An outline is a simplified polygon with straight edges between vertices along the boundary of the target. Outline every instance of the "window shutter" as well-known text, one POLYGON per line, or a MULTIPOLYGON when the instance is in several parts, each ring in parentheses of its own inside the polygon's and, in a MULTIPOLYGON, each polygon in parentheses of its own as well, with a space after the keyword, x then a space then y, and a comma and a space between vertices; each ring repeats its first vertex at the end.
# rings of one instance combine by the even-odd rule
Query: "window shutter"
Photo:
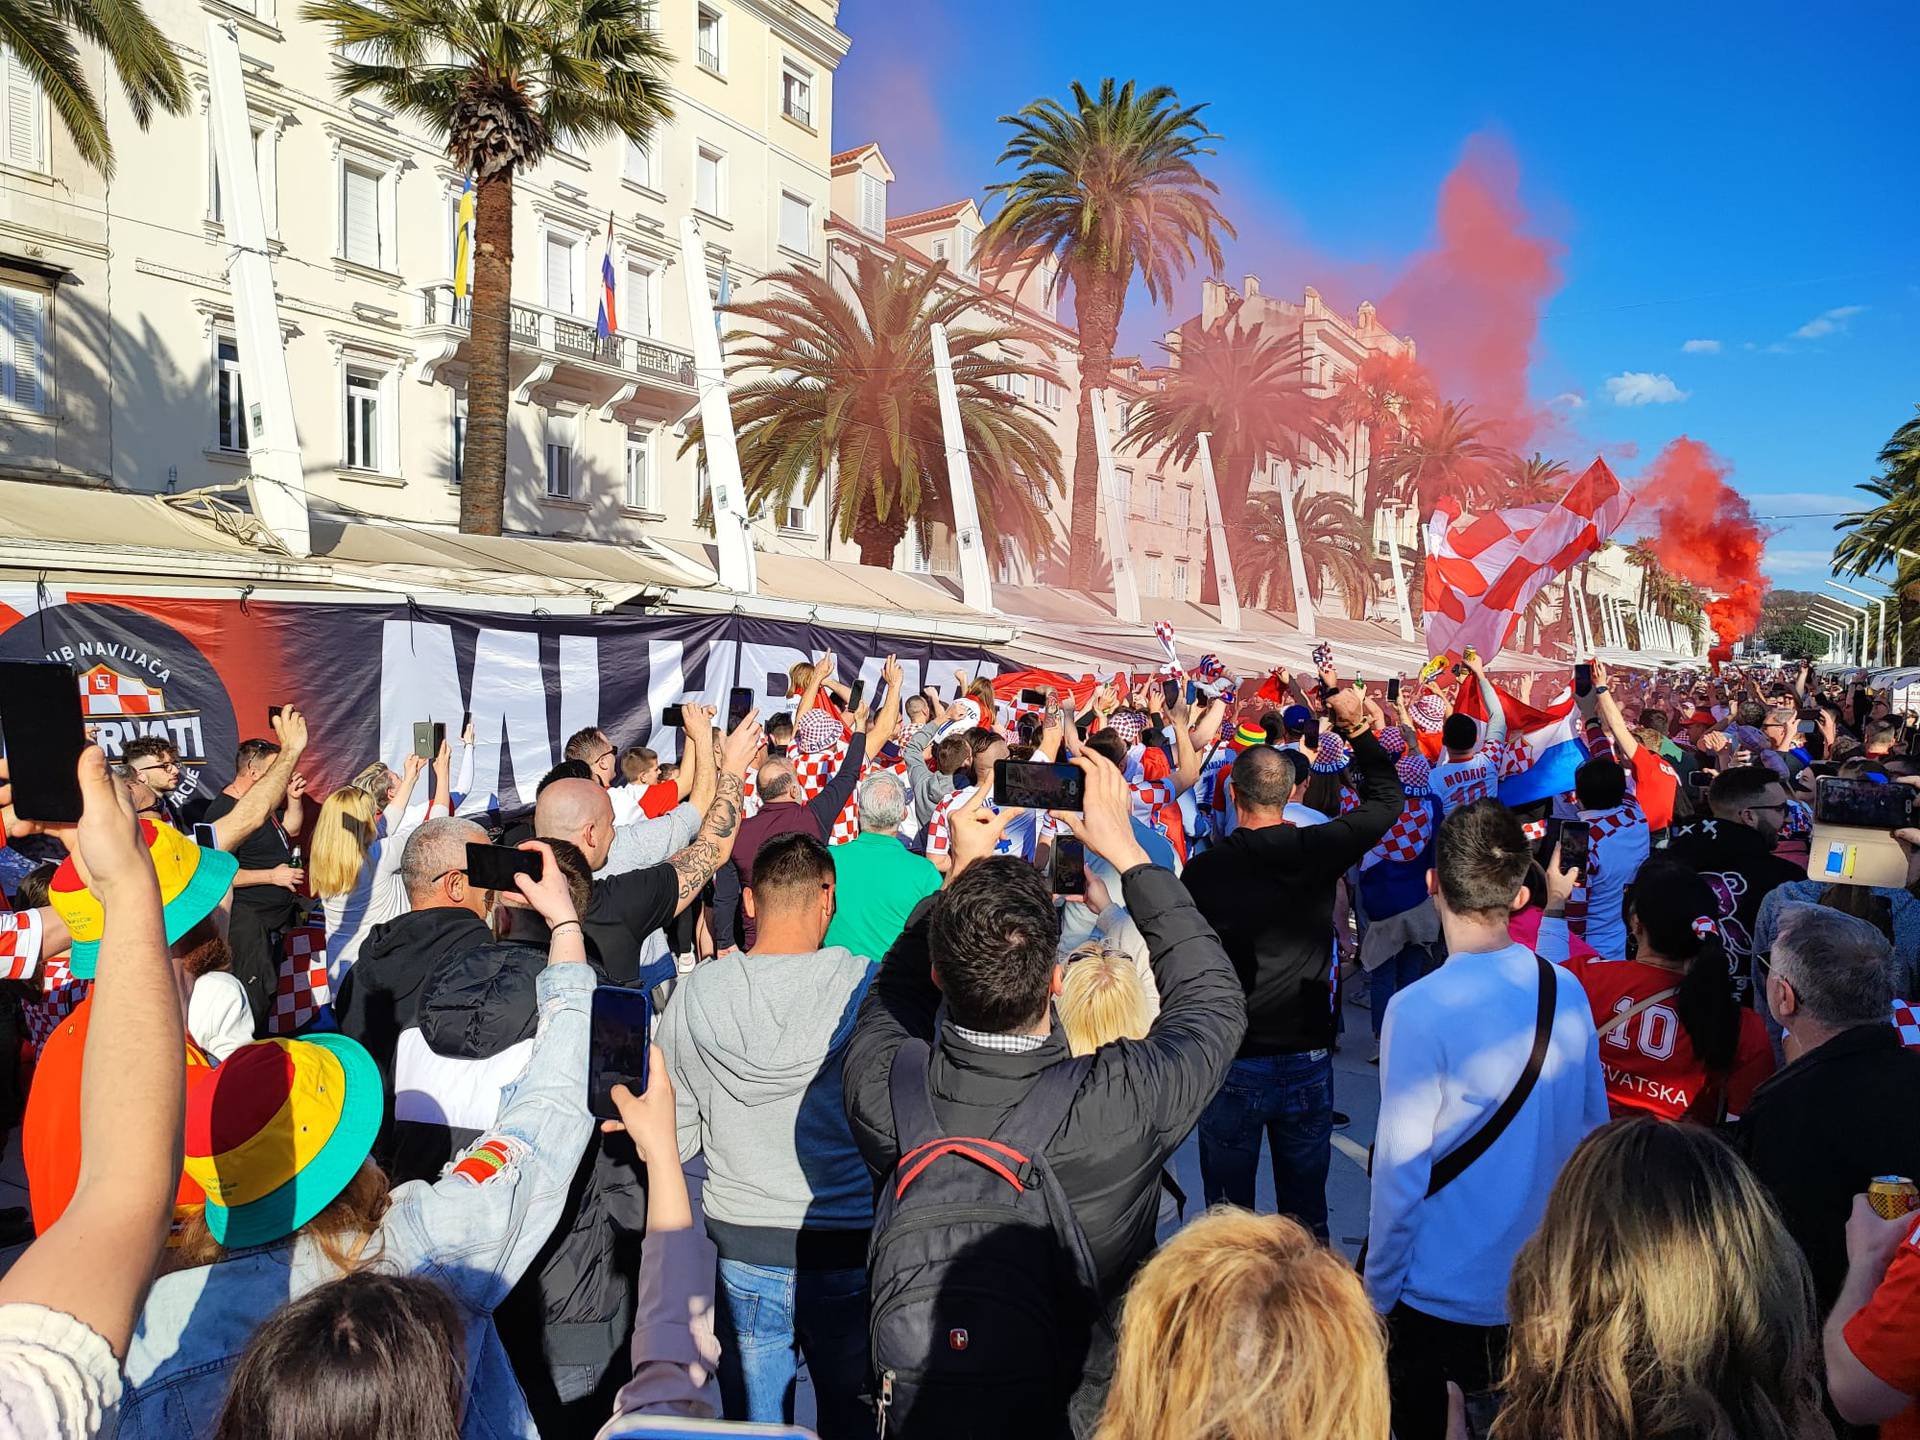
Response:
POLYGON ((863 175, 861 189, 861 225, 868 233, 878 236, 884 236, 886 219, 885 185, 877 176, 863 175))
POLYGON ((630 266, 627 271, 628 281, 621 316, 625 322, 624 327, 629 333, 645 336, 652 334, 651 270, 638 266, 630 266))
POLYGON ((810 253, 810 207, 802 200, 790 194, 782 192, 780 208, 780 244, 790 250, 801 253, 810 253))
POLYGON ((355 263, 378 268, 382 263, 379 218, 379 177, 350 166, 345 169, 343 193, 345 258, 355 263))
POLYGON ((5 158, 7 163, 30 169, 43 169, 41 125, 42 97, 40 89, 19 59, 10 50, 5 52, 3 72, 5 95, 5 158))
POLYGON ((549 234, 546 239, 546 304, 549 309, 568 315, 575 314, 573 287, 574 246, 565 238, 549 234))
POLYGON ((17 407, 38 411, 41 407, 43 391, 41 377, 44 324, 44 297, 33 291, 10 289, 0 293, 0 357, 4 370, 2 396, 17 407))

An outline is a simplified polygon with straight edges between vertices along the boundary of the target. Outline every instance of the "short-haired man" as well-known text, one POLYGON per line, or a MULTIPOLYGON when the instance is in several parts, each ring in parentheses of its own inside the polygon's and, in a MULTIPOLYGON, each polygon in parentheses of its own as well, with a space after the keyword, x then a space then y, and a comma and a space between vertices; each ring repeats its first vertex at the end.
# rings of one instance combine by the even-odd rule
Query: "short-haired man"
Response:
POLYGON ((591 726, 575 732, 565 743, 563 755, 564 760, 576 760, 587 765, 595 782, 608 791, 614 806, 616 826, 627 826, 642 817, 658 819, 688 798, 688 789, 675 782, 659 782, 656 778, 644 784, 629 784, 620 773, 618 749, 598 726, 591 726))
MULTIPOLYGON (((925 1075, 936 1123, 947 1134, 989 1136, 1050 1067, 1071 1058, 1051 1004, 1065 974, 1057 950, 1060 921, 1044 877, 1025 861, 990 854, 1008 816, 992 814, 979 794, 954 817, 953 868, 941 893, 921 906, 877 972, 859 1014, 845 1066, 846 1099, 855 1137, 875 1178, 891 1175, 902 1150, 889 1090, 896 1052, 911 1040, 931 1047, 925 1075)), ((1089 752, 1073 760, 1087 775, 1085 811, 1065 819, 1077 836, 1123 876, 1124 904, 1146 938, 1162 1009, 1145 1039, 1100 1048, 1045 1154, 1091 1251, 1103 1307, 1113 1307, 1153 1248, 1161 1170, 1224 1078, 1245 1026, 1244 997, 1220 943, 1174 875, 1151 865, 1133 835, 1125 779, 1105 758, 1089 752)), ((1105 1344, 1063 1379, 1080 1387, 1071 1409, 1082 1434, 1100 1409, 1111 1370, 1105 1344)), ((1036 1415, 1029 1434, 1055 1434, 1065 1417, 1036 1415)))
POLYGON ((1577 980, 1510 939, 1509 920, 1524 904, 1532 850, 1514 812, 1490 798, 1447 814, 1436 840, 1436 868, 1430 878, 1449 953, 1443 966, 1389 1000, 1382 1035, 1380 1116, 1374 1153, 1366 1285, 1375 1307, 1389 1318, 1393 1432, 1399 1440, 1436 1440, 1447 1432, 1448 1383, 1457 1384, 1472 1402, 1499 1384, 1506 1342, 1508 1274, 1520 1246, 1540 1223, 1554 1178, 1579 1141, 1609 1118, 1604 1079, 1588 1002, 1577 980), (1552 986, 1547 1052, 1534 1085, 1490 1146, 1438 1192, 1430 1189, 1436 1165, 1484 1126, 1520 1083, 1534 1045, 1543 986, 1552 986))
POLYGON ((1749 765, 1720 771, 1708 791, 1709 814, 1676 823, 1670 831, 1667 852, 1700 873, 1715 893, 1721 911, 1716 917, 1728 954, 1737 993, 1750 1003, 1763 997, 1754 991, 1759 977, 1754 973, 1760 962, 1753 945, 1761 905, 1778 886, 1805 878, 1805 870, 1773 852, 1788 815, 1788 794, 1779 772, 1763 766, 1749 765))
POLYGON ((1352 744, 1360 801, 1352 813, 1305 830, 1284 818, 1294 779, 1291 756, 1266 746, 1251 746, 1236 759, 1230 782, 1238 824, 1231 834, 1192 859, 1181 877, 1196 906, 1220 937, 1246 996, 1247 1030, 1225 1084, 1200 1119, 1200 1160, 1206 1202, 1253 1207, 1262 1137, 1269 1142, 1278 1207, 1325 1238, 1328 1220, 1326 1193, 1333 1124, 1331 1051, 1335 1036, 1333 907, 1340 878, 1385 836, 1403 811, 1404 798, 1393 760, 1375 735, 1364 692, 1350 687, 1329 698, 1327 722, 1352 744))
POLYGON ((1847 1272, 1845 1232, 1852 1201, 1879 1174, 1920 1175, 1920 1107, 1911 1102, 1920 1091, 1920 1054, 1906 1050, 1889 1021, 1892 996, 1889 944, 1875 926, 1824 906, 1790 905, 1783 912, 1764 980, 1767 1005, 1784 1028, 1785 1066, 1760 1086, 1732 1132, 1732 1139, 1778 1204, 1784 1223, 1807 1256, 1821 1313, 1832 1306, 1847 1272))
POLYGON ((818 1432, 824 1437, 872 1436, 873 1412, 859 1399, 866 1389, 867 1258, 874 1190, 850 1130, 842 1087, 842 1063, 872 971, 866 959, 823 941, 836 906, 835 858, 816 835, 788 831, 760 847, 743 900, 757 922, 753 947, 700 964, 681 982, 663 1013, 658 1039, 673 1086, 682 1160, 704 1153, 708 1175, 701 1207, 720 1256, 714 1314, 721 1341, 719 1376, 725 1413, 734 1420, 792 1424, 797 1360, 804 1353, 819 1407, 818 1432))
POLYGON ((854 840, 831 850, 836 873, 838 907, 825 941, 877 964, 894 944, 919 901, 939 891, 942 876, 931 862, 911 852, 899 837, 907 806, 906 783, 896 774, 879 770, 862 781, 855 792, 861 833, 854 840))
POLYGON ((196 794, 196 777, 189 775, 183 766, 176 746, 165 735, 137 736, 123 746, 119 760, 130 768, 135 778, 154 792, 162 807, 161 818, 184 832, 190 824, 201 819, 209 803, 205 796, 196 794))
POLYGON ((1501 747, 1506 735, 1504 707, 1499 695, 1485 671, 1483 662, 1475 655, 1463 661, 1477 686, 1489 718, 1485 725, 1461 712, 1446 716, 1439 733, 1446 757, 1432 767, 1430 779, 1432 790, 1448 811, 1499 794, 1501 747))
POLYGON ((1588 859, 1568 908, 1568 925, 1603 959, 1627 959, 1627 931, 1623 908, 1624 892, 1650 853, 1651 833, 1646 815, 1630 791, 1625 768, 1617 761, 1603 754, 1581 764, 1574 775, 1578 819, 1588 827, 1588 859))
MULTIPOLYGON (((1649 831, 1656 836, 1668 829, 1673 821, 1680 780, 1677 770, 1662 756, 1660 746, 1664 738, 1664 716, 1660 728, 1647 735, 1630 727, 1611 691, 1610 676, 1604 663, 1596 662, 1593 667, 1593 686, 1588 696, 1580 698, 1581 708, 1597 716, 1612 747, 1612 755, 1628 773, 1631 791, 1645 818, 1649 831)), ((1623 958, 1603 952, 1609 958, 1623 958)))

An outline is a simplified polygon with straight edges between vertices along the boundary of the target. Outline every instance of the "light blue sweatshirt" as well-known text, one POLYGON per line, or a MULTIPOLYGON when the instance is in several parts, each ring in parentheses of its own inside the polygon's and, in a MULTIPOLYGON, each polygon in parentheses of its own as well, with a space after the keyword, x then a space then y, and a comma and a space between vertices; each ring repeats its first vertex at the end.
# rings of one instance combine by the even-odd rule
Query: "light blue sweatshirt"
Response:
POLYGON ((1557 1172, 1582 1138, 1609 1119, 1604 1080, 1587 998, 1575 977, 1552 966, 1556 986, 1554 1022, 1541 1076, 1526 1102, 1493 1146, 1436 1196, 1425 1196, 1433 1163, 1464 1142, 1499 1106, 1519 1079, 1532 1047, 1540 974, 1533 952, 1518 943, 1498 951, 1451 955, 1441 969, 1391 997, 1382 1034, 1380 1118, 1374 1156, 1366 1289, 1382 1314, 1401 1301, 1435 1318, 1481 1326, 1505 1324, 1507 1281, 1517 1251, 1538 1225, 1557 1172))

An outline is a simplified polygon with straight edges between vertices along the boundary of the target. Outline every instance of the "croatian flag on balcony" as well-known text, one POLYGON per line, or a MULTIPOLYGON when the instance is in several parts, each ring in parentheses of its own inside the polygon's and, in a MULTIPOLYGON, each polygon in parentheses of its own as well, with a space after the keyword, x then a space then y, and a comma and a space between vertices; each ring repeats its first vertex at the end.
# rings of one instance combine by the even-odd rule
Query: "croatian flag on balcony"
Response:
POLYGON ((601 295, 596 325, 597 334, 604 339, 617 332, 616 298, 616 275, 613 257, 613 217, 611 211, 601 267, 601 295))

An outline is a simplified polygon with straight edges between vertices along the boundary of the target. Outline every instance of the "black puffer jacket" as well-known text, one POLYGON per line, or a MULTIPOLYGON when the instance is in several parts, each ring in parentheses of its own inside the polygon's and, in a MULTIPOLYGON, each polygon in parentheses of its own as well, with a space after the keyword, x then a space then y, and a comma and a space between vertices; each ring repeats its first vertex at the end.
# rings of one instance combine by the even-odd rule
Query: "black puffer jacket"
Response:
MULTIPOLYGON (((1101 1046, 1046 1156, 1089 1243, 1105 1302, 1113 1306, 1154 1247, 1162 1168, 1188 1135, 1228 1073, 1248 1024, 1244 993, 1224 949, 1178 880, 1167 870, 1142 865, 1123 876, 1126 907, 1147 942, 1161 1008, 1146 1038, 1101 1046)), ((936 1119, 948 1135, 989 1137, 1047 1067, 1070 1057, 1061 1027, 1036 1049, 1014 1054, 975 1047, 935 1022, 941 996, 931 977, 928 929, 934 898, 922 903, 875 976, 859 1012, 843 1068, 847 1108, 856 1141, 876 1178, 890 1174, 900 1157, 888 1083, 893 1054, 907 1038, 933 1043, 930 1077, 936 1119)), ((1085 1433, 1103 1400, 1112 1361, 1097 1339, 1072 1409, 1075 1433, 1085 1433)))
MULTIPOLYGON (((565 1211, 538 1260, 495 1313, 496 1325, 542 1435, 589 1434, 611 1412, 613 1396, 631 1373, 627 1352, 645 1213, 644 1171, 626 1136, 594 1133, 573 1182, 565 1211)), ((547 963, 543 950, 494 942, 442 961, 420 995, 416 1023, 399 1041, 395 1072, 394 1181, 433 1179, 489 1126, 502 1089, 523 1072, 537 1024, 536 978, 547 963)))

